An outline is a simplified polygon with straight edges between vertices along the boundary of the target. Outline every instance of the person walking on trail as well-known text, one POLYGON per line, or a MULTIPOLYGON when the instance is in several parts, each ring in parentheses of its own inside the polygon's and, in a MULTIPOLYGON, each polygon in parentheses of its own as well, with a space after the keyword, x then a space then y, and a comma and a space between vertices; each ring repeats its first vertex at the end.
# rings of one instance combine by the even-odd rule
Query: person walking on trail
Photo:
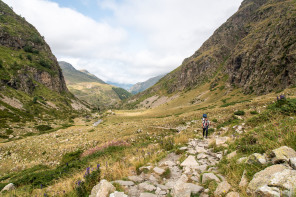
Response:
POLYGON ((203 137, 207 136, 206 137, 207 139, 208 133, 208 128, 210 124, 210 123, 207 117, 207 114, 203 114, 202 122, 203 132, 203 137))

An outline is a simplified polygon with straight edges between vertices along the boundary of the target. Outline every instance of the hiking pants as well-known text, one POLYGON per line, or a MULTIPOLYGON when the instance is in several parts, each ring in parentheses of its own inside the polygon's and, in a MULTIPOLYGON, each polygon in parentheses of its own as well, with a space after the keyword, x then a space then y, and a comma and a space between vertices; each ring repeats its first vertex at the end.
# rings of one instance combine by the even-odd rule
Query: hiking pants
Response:
POLYGON ((207 139, 208 133, 208 127, 204 127, 206 128, 203 128, 203 138, 205 135, 207 139))

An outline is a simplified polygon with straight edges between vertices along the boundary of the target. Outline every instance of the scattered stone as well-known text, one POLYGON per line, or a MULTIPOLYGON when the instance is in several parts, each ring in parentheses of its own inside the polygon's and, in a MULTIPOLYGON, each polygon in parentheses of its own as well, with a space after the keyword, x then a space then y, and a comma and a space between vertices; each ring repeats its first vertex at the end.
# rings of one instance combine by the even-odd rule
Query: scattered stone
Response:
POLYGON ((296 157, 292 158, 290 158, 289 160, 289 164, 295 171, 296 169, 296 157))
POLYGON ((143 190, 151 192, 157 189, 156 188, 155 186, 148 183, 149 182, 144 182, 140 184, 139 183, 139 187, 142 191, 143 190))
POLYGON ((235 151, 227 155, 227 159, 229 160, 237 155, 237 151, 235 151))
POLYGON ((231 192, 227 194, 226 197, 240 197, 239 193, 235 192, 231 192))
POLYGON ((183 147, 179 148, 179 150, 183 151, 189 149, 186 147, 183 147))
POLYGON ((140 197, 157 197, 157 195, 150 193, 142 193, 141 192, 140 197))
POLYGON ((129 197, 125 194, 123 193, 125 192, 120 192, 116 191, 113 193, 111 193, 109 197, 129 197))
POLYGON ((194 156, 190 155, 187 159, 184 159, 186 160, 182 162, 181 166, 186 167, 193 168, 195 168, 199 165, 198 164, 194 156))
POLYGON ((216 145, 218 146, 226 143, 229 139, 229 137, 218 137, 220 138, 216 138, 216 145))
POLYGON ((139 170, 142 171, 147 170, 145 171, 150 171, 152 167, 150 166, 142 166, 144 167, 140 167, 139 170))
POLYGON ((207 170, 208 165, 202 165, 195 168, 201 172, 203 172, 207 170))
POLYGON ((197 153, 204 153, 208 151, 205 149, 205 148, 197 146, 195 150, 196 150, 197 153))
POLYGON ((108 194, 114 192, 115 192, 115 188, 111 183, 104 179, 100 181, 100 183, 93 187, 92 192, 91 190, 91 195, 88 197, 107 197, 108 194))
POLYGON ((186 183, 186 185, 190 188, 191 192, 191 194, 197 194, 203 191, 205 189, 203 187, 196 184, 190 183, 186 183))
POLYGON ((214 174, 212 173, 204 173, 202 178, 202 182, 203 184, 207 182, 208 181, 215 180, 216 182, 220 182, 219 178, 214 174))
POLYGON ((243 157, 237 160, 237 164, 241 164, 247 161, 248 158, 247 157, 243 157))
POLYGON ((255 154, 250 155, 247 160, 246 163, 251 164, 253 164, 257 163, 262 165, 266 164, 266 160, 265 156, 258 153, 253 153, 255 154))
POLYGON ((217 188, 216 189, 214 193, 215 196, 219 196, 227 194, 230 189, 231 189, 231 185, 226 181, 222 181, 224 182, 219 183, 217 188))
POLYGON ((157 181, 157 177, 156 179, 153 175, 150 175, 149 178, 150 181, 156 183, 157 183, 158 179, 157 181))
POLYGON ((248 181, 245 175, 246 174, 246 170, 244 170, 241 180, 239 184, 239 187, 242 188, 247 187, 248 183, 248 181))
POLYGON ((292 158, 296 157, 296 151, 291 148, 286 146, 283 146, 277 149, 272 150, 271 158, 272 157, 273 159, 272 160, 274 164, 282 163, 284 162, 288 162, 290 158, 292 158))
POLYGON ((137 176, 129 176, 128 179, 134 182, 143 182, 143 179, 141 177, 137 176))
POLYGON ((133 186, 134 184, 134 182, 130 181, 117 180, 113 182, 117 183, 122 186, 133 186))
POLYGON ((275 187, 269 187, 266 185, 265 185, 261 187, 256 190, 255 193, 256 196, 269 197, 278 197, 282 196, 280 194, 280 189, 275 187))
POLYGON ((153 170, 154 172, 160 175, 164 173, 166 171, 164 169, 157 167, 156 166, 153 170))
POLYGON ((5 191, 9 191, 14 190, 16 189, 13 183, 10 183, 4 187, 1 191, 1 192, 5 191))

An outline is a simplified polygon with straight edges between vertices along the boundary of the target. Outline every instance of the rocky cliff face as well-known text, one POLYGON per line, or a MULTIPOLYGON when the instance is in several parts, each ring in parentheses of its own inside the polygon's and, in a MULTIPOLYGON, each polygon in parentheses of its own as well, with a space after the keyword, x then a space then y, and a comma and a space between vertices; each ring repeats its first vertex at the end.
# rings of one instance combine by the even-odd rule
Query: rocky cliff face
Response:
POLYGON ((249 93, 264 94, 274 90, 282 89, 296 84, 296 65, 296 38, 295 33, 296 29, 296 2, 289 0, 244 0, 238 11, 221 26, 214 33, 202 46, 199 50, 194 53, 191 57, 185 59, 181 66, 163 78, 158 84, 147 92, 156 92, 163 89, 170 93, 194 87, 205 82, 210 82, 215 83, 223 78, 228 78, 227 82, 233 86, 242 88, 245 93, 249 93))
POLYGON ((43 38, 36 29, 23 18, 17 15, 4 3, 0 0, 0 45, 2 54, 1 57, 1 75, 0 80, 2 84, 7 85, 16 89, 24 91, 27 93, 32 94, 38 83, 42 84, 50 89, 60 93, 64 92, 68 92, 62 72, 55 57, 52 53, 49 46, 48 46, 43 38))

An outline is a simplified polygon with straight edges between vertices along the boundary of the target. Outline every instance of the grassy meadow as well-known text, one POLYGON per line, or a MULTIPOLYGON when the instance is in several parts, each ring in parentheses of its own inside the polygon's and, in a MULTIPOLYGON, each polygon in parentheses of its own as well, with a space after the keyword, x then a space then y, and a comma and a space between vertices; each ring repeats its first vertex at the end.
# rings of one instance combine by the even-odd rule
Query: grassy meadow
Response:
MULTIPOLYGON (((211 89, 207 84, 196 89, 180 93, 176 99, 152 109, 120 110, 113 110, 115 114, 108 112, 100 114, 92 114, 92 118, 75 118, 72 126, 57 129, 47 133, 31 136, 27 136, 21 139, 12 141, 1 141, 0 148, 1 163, 0 168, 0 189, 12 181, 18 188, 11 193, 2 194, 6 196, 40 196, 77 196, 77 180, 84 180, 84 175, 87 168, 95 168, 99 163, 101 179, 113 180, 126 179, 128 175, 136 174, 139 168, 148 163, 155 163, 171 152, 182 154, 181 161, 186 158, 185 154, 177 148, 184 146, 190 138, 198 138, 202 137, 200 120, 203 113, 207 113, 211 124, 210 131, 211 135, 229 136, 233 139, 228 143, 228 147, 211 146, 215 151, 228 150, 228 153, 236 150, 239 154, 230 161, 224 158, 218 165, 221 172, 237 190, 246 195, 244 189, 237 188, 244 169, 247 169, 247 178, 251 178, 255 172, 259 171, 262 167, 236 163, 235 160, 243 156, 247 156, 255 152, 263 153, 283 145, 289 146, 296 149, 296 113, 296 89, 288 89, 283 92, 273 93, 261 96, 241 94, 240 89, 231 89, 221 86, 211 89), (285 94, 288 99, 286 103, 276 104, 276 96, 280 94, 285 94), (238 134, 232 126, 244 124, 244 133, 238 134), (96 127, 93 127, 93 123, 100 119, 104 121, 96 127)), ((123 190, 118 185, 117 190, 123 190)))

